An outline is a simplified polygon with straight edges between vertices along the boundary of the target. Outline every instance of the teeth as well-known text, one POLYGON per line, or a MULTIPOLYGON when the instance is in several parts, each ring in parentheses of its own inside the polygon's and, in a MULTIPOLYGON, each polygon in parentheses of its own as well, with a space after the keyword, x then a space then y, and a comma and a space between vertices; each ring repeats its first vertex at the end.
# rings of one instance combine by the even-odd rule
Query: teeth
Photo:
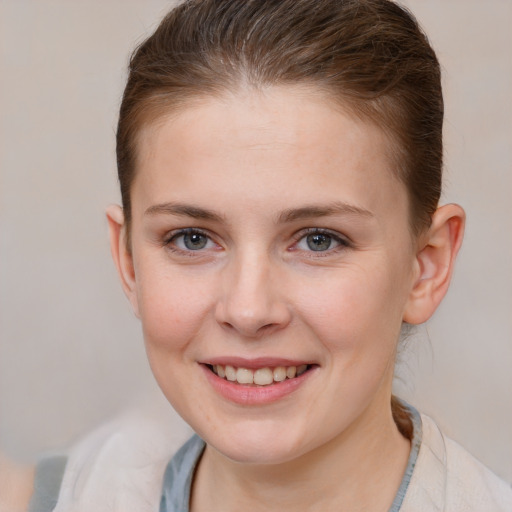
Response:
POLYGON ((286 369, 286 377, 290 379, 295 377, 296 373, 296 368, 295 366, 291 366, 286 369))
POLYGON ((269 385, 275 382, 281 382, 287 379, 291 379, 302 375, 308 368, 308 364, 303 364, 297 367, 295 366, 284 367, 282 366, 273 368, 266 367, 253 370, 240 367, 239 369, 229 365, 216 365, 212 366, 213 371, 220 377, 232 382, 238 382, 239 384, 264 386, 269 385))
POLYGON ((284 367, 276 367, 273 372, 273 380, 277 382, 285 381, 286 377, 286 368, 284 367))
POLYGON ((274 379, 273 378, 273 373, 271 369, 269 368, 261 368, 263 369, 259 369, 254 372, 254 383, 258 385, 267 385, 272 383, 274 379))
POLYGON ((307 370, 307 365, 303 364, 305 365, 299 365, 301 366, 297 367, 296 375, 299 376, 307 370))
POLYGON ((228 381, 236 381, 236 371, 234 367, 227 365, 225 368, 225 375, 228 381))
POLYGON ((243 368, 238 368, 236 372, 236 379, 238 383, 243 384, 252 384, 253 382, 254 374, 251 370, 243 368))

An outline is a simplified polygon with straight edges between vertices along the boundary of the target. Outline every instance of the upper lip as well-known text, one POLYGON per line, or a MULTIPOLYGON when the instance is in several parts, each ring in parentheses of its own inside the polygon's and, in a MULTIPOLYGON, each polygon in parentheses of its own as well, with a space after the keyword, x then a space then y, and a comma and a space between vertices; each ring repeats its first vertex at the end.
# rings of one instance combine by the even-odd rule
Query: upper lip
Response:
POLYGON ((220 356, 218 357, 214 357, 199 361, 202 364, 212 365, 232 366, 238 368, 255 369, 267 367, 273 368, 283 366, 281 367, 299 366, 305 364, 313 364, 309 361, 296 359, 273 357, 266 357, 248 358, 233 356, 220 356))

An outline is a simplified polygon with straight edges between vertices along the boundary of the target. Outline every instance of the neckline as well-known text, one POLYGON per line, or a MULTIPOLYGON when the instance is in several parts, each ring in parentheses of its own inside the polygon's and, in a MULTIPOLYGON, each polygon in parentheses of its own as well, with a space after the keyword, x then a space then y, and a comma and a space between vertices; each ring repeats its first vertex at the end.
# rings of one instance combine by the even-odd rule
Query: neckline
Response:
MULTIPOLYGON (((195 433, 180 449, 169 462, 164 475, 162 497, 160 505, 160 512, 190 512, 190 496, 193 477, 198 463, 207 444, 195 433)), ((411 448, 406 468, 401 483, 390 508, 388 512, 399 512, 406 494, 415 468, 422 439, 422 421, 419 412, 413 407, 405 402, 400 401, 409 413, 413 427, 413 433, 411 441, 411 448)))
POLYGON ((408 489, 418 457, 419 450, 421 445, 423 434, 421 415, 415 408, 404 401, 399 400, 406 409, 409 414, 413 426, 413 430, 411 442, 411 448, 408 459, 408 462, 398 490, 391 506, 388 512, 399 512, 408 489))

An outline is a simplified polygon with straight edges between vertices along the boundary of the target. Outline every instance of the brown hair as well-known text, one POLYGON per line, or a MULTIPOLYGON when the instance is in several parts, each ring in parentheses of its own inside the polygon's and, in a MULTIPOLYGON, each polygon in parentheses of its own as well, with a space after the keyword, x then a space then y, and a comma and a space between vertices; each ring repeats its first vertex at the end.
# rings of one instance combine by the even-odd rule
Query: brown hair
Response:
MULTIPOLYGON (((301 84, 314 86, 361 118, 377 123, 389 136, 396 176, 405 184, 409 194, 411 228, 415 235, 427 227, 437 206, 441 191, 443 102, 441 89, 439 64, 435 54, 413 16, 403 8, 387 0, 189 0, 175 8, 165 17, 155 32, 136 49, 130 60, 128 79, 121 105, 117 135, 117 163, 128 238, 131 218, 130 190, 137 170, 137 139, 143 127, 161 117, 185 107, 194 98, 221 94, 245 86, 256 88, 301 84)), ((393 409, 396 422, 402 415, 395 400, 393 409)))

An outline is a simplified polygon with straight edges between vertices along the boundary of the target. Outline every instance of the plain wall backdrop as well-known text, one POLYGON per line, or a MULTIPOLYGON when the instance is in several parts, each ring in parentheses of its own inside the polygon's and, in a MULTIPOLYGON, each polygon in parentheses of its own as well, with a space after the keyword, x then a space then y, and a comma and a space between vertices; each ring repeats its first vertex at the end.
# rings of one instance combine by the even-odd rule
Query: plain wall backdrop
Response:
MULTIPOLYGON (((145 358, 141 330, 124 297, 110 259, 104 207, 118 200, 114 147, 116 118, 129 53, 156 25, 171 3, 163 0, 0 0, 0 449, 19 460, 33 460, 42 450, 67 446, 98 423, 132 405, 151 403, 167 407, 154 383, 145 358)), ((512 57, 512 2, 508 0, 410 0, 405 2, 423 25, 443 65, 446 109, 445 138, 445 189, 442 202, 459 202, 468 213, 467 232, 450 292, 432 320, 407 340, 398 370, 397 392, 423 411, 433 416, 445 431, 504 478, 512 482, 512 57)))

